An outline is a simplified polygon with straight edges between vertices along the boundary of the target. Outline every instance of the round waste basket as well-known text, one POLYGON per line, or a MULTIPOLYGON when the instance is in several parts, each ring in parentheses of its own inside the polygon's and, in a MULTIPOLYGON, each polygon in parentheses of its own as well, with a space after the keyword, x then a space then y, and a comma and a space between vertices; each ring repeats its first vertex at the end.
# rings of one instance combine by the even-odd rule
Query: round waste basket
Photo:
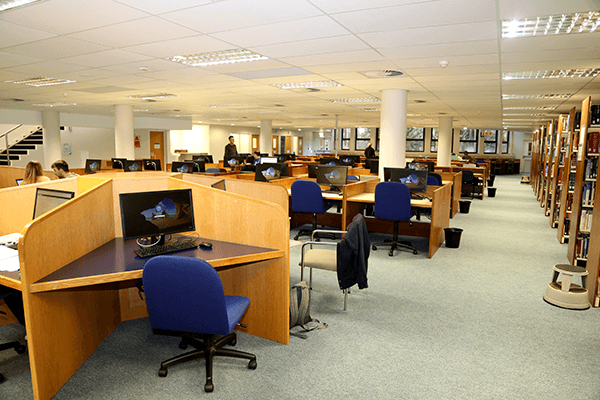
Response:
POLYGON ((495 197, 496 193, 496 189, 498 188, 488 187, 488 197, 495 197))
POLYGON ((461 200, 459 201, 460 213, 469 213, 471 201, 461 200))
POLYGON ((459 247, 461 235, 463 230, 459 228, 444 228, 445 234, 445 239, 446 247, 451 248, 457 248, 459 247))
POLYGON ((493 186, 495 178, 495 175, 490 175, 489 179, 488 180, 488 186, 493 186))

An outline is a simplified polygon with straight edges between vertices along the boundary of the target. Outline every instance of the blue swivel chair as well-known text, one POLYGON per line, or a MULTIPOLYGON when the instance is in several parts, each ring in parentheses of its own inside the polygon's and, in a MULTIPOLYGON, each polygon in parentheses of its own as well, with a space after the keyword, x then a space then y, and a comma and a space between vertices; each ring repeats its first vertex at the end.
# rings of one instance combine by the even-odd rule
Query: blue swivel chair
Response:
MULTIPOLYGON (((9 308, 17 318, 20 323, 24 324, 23 308, 22 303, 22 298, 17 291, 0 286, 0 300, 4 299, 9 308)), ((26 351, 26 347, 16 340, 12 342, 9 342, 0 344, 0 351, 11 349, 14 349, 18 354, 22 354, 26 351)), ((0 373, 0 383, 5 382, 5 377, 0 373)), ((0 310, 0 314, 7 314, 0 310)))
POLYGON ((375 192, 374 213, 376 218, 384 219, 393 221, 393 240, 373 244, 372 249, 377 251, 377 246, 386 245, 391 245, 389 256, 393 256, 394 250, 399 247, 408 249, 413 251, 413 254, 418 254, 416 248, 412 246, 410 242, 398 242, 399 221, 410 221, 412 215, 410 190, 405 184, 398 182, 381 182, 376 185, 375 192))
POLYGON ((218 173, 222 171, 218 168, 208 168, 204 171, 207 173, 218 173))
POLYGON ((257 369, 256 355, 240 351, 222 348, 227 344, 235 346, 237 342, 236 335, 233 331, 246 310, 250 302, 249 298, 242 296, 225 296, 221 280, 215 269, 206 261, 190 257, 172 256, 158 256, 149 260, 145 265, 143 272, 143 286, 151 324, 154 334, 182 337, 179 348, 186 349, 189 344, 196 349, 162 362, 158 373, 159 377, 165 377, 170 366, 205 357, 206 369, 205 392, 212 392, 214 388, 212 380, 213 357, 220 356, 248 359, 248 369, 257 369))
POLYGON ((440 175, 436 173, 429 173, 428 176, 427 185, 441 186, 442 184, 442 180, 441 175, 440 175))
POLYGON ((462 194, 470 195, 472 200, 474 199, 475 193, 477 188, 481 187, 481 193, 477 193, 479 194, 483 200, 483 187, 479 183, 479 179, 475 177, 472 171, 468 170, 462 170, 462 194))
MULTIPOLYGON (((308 230, 300 230, 293 240, 298 240, 299 237, 306 235, 311 236, 313 231, 317 228, 317 214, 325 213, 331 205, 325 202, 322 195, 320 186, 315 181, 301 180, 297 180, 292 183, 291 188, 292 209, 294 213, 312 213, 312 229, 308 230)), ((315 239, 318 240, 318 235, 315 239)))
POLYGON ((353 175, 348 175, 347 178, 347 182, 352 181, 359 181, 359 178, 357 176, 353 175))

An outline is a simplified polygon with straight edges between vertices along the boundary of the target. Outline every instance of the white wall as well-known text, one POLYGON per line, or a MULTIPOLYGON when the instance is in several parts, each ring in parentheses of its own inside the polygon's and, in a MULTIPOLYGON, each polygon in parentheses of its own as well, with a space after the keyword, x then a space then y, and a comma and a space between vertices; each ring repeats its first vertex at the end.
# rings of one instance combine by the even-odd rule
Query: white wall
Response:
POLYGON ((229 143, 228 138, 231 134, 238 134, 238 140, 236 143, 238 153, 251 153, 251 135, 253 134, 260 135, 260 128, 243 127, 235 126, 210 125, 210 152, 213 156, 213 160, 216 162, 223 159, 225 146, 229 143), (243 135, 248 135, 248 141, 244 146, 238 141, 242 141, 243 135))
POLYGON ((85 160, 80 161, 81 152, 88 151, 89 158, 109 160, 115 156, 115 150, 114 129, 103 128, 66 127, 61 132, 61 157, 68 163, 70 168, 85 168, 85 160), (65 144, 70 145, 71 151, 69 155, 65 150, 65 144))

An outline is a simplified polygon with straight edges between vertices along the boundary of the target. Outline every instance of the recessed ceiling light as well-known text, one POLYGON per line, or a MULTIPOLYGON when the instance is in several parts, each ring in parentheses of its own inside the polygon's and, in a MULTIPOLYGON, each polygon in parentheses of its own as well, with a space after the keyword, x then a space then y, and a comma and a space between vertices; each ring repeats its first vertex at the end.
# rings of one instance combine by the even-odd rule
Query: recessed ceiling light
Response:
POLYGON ((505 100, 520 99, 566 99, 570 98, 573 94, 540 94, 532 95, 510 94, 503 94, 501 98, 505 100))
POLYGON ((142 71, 149 71, 150 69, 151 68, 144 66, 139 67, 139 70, 142 71))
POLYGON ((128 96, 129 98, 142 99, 146 100, 147 99, 165 98, 176 97, 182 97, 179 95, 172 94, 166 93, 159 93, 155 94, 136 95, 132 95, 128 96))
POLYGON ((368 112, 379 112, 380 110, 380 108, 366 108, 364 109, 363 110, 363 111, 368 112))
POLYGON ((233 107, 237 107, 244 106, 244 104, 230 103, 221 103, 223 104, 218 104, 208 105, 208 107, 213 108, 222 108, 233 107))
POLYGON ((26 5, 40 1, 41 0, 0 0, 0 11, 3 11, 22 6, 26 5))
POLYGON ((557 70, 535 71, 511 72, 505 72, 501 75, 503 80, 523 79, 566 78, 581 78, 596 77, 600 72, 600 68, 583 68, 579 69, 569 69, 557 70))
POLYGON ((380 102, 381 100, 377 98, 373 97, 369 97, 371 98, 356 98, 336 99, 328 99, 328 101, 335 103, 354 103, 375 102, 380 102))
POLYGON ((536 17, 527 18, 522 20, 502 20, 502 38, 508 38, 532 36, 557 35, 573 33, 590 33, 596 31, 600 22, 600 11, 588 11, 590 12, 563 14, 558 14, 536 17))
POLYGON ((244 49, 233 49, 231 50, 213 52, 201 53, 179 56, 167 57, 167 60, 180 63, 191 66, 205 66, 225 64, 244 62, 263 60, 265 60, 269 58, 244 49))
POLYGON ((373 71, 359 71, 359 73, 369 78, 379 78, 396 77, 401 76, 404 74, 402 72, 394 70, 377 70, 373 71))
POLYGON ((63 103, 57 102, 55 103, 49 103, 33 104, 33 106, 48 107, 53 107, 70 106, 74 106, 77 104, 75 103, 63 103))
POLYGON ((332 80, 326 80, 324 81, 315 81, 305 82, 287 83, 273 84, 271 85, 283 89, 306 89, 310 88, 333 87, 339 87, 344 86, 339 83, 332 80))
POLYGON ((62 84, 75 83, 76 81, 69 80, 65 79, 60 79, 44 77, 35 77, 30 79, 15 81, 4 81, 4 83, 22 84, 25 85, 39 87, 43 86, 56 85, 62 84))
POLYGON ((503 107, 504 110, 546 110, 551 111, 556 109, 558 107, 556 106, 540 106, 536 107, 503 107))

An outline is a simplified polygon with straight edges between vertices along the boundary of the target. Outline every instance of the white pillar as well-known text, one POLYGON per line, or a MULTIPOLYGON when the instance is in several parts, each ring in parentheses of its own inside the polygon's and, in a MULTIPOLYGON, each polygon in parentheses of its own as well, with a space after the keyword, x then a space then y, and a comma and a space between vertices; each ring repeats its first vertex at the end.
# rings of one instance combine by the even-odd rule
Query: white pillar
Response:
POLYGON ((134 130, 133 107, 130 105, 116 105, 115 108, 115 156, 132 160, 135 159, 134 140, 134 130))
POLYGON ((42 118, 43 140, 43 152, 44 160, 40 160, 44 168, 45 169, 49 170, 53 162, 62 159, 61 154, 60 120, 60 114, 56 111, 42 111, 42 118))
POLYGON ((265 120, 261 120, 260 134, 259 139, 259 151, 262 153, 270 154, 272 147, 272 120, 268 119, 263 119, 265 120))
POLYGON ((379 177, 383 179, 383 166, 404 168, 406 164, 405 159, 406 137, 407 91, 402 89, 386 89, 382 91, 381 102, 380 141, 379 164, 379 177))
POLYGON ((438 141, 437 160, 437 166, 444 166, 449 167, 451 164, 452 133, 453 117, 439 117, 438 141))

